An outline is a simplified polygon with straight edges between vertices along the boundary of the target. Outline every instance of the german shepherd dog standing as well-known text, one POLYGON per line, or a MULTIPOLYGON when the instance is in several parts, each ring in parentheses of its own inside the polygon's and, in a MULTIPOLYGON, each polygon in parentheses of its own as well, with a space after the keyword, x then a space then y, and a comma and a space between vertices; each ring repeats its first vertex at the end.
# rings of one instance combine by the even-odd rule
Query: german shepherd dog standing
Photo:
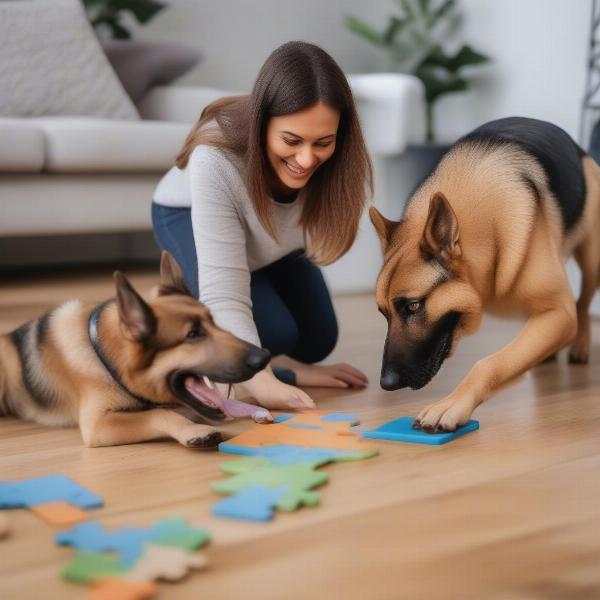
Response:
POLYGON ((450 431, 467 422, 476 407, 501 388, 570 343, 570 362, 587 363, 590 349, 589 305, 600 282, 600 167, 560 128, 539 120, 515 117, 486 123, 454 144, 431 175, 410 196, 401 222, 392 222, 371 207, 370 215, 381 242, 385 262, 378 278, 376 290, 377 305, 389 323, 383 358, 381 384, 384 389, 421 388, 429 382, 455 348, 460 337, 477 331, 484 309, 500 315, 520 314, 526 317, 526 324, 517 337, 501 350, 478 361, 451 395, 425 408, 418 415, 413 426, 428 432, 450 431), (580 297, 575 303, 563 263, 573 253, 583 274, 580 297))
POLYGON ((256 421, 271 420, 270 412, 223 396, 212 382, 231 384, 247 380, 266 366, 270 358, 269 352, 239 339, 215 325, 208 310, 188 293, 179 266, 169 253, 163 252, 161 259, 161 279, 148 301, 144 300, 121 273, 115 272, 116 297, 94 307, 72 300, 0 338, 0 414, 13 415, 48 426, 79 425, 84 442, 88 446, 121 445, 171 436, 187 447, 203 448, 215 446, 222 440, 221 434, 211 426, 194 422, 173 409, 183 405, 211 424, 222 420, 227 416, 252 416, 256 421))

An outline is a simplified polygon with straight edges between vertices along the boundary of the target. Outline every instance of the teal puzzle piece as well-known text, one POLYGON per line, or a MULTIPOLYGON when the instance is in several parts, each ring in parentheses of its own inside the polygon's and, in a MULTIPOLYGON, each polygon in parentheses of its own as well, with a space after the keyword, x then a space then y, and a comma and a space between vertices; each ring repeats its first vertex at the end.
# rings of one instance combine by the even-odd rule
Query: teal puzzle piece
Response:
POLYGON ((414 419, 410 417, 403 417, 384 424, 376 429, 364 431, 361 435, 365 438, 435 445, 442 445, 472 431, 479 429, 479 422, 475 420, 471 420, 453 432, 439 433, 428 433, 417 429, 413 429, 412 426, 414 419))
POLYGON ((30 507, 47 503, 63 501, 83 509, 89 509, 101 507, 103 503, 101 498, 65 476, 55 475, 14 482, 0 482, 0 509, 30 507))

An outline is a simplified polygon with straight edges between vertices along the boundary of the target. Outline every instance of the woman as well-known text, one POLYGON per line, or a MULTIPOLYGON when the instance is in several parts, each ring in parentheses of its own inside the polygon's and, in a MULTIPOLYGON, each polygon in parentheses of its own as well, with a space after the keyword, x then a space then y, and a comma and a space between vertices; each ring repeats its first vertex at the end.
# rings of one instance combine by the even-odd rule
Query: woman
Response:
POLYGON ((329 292, 317 264, 329 264, 344 254, 353 244, 368 190, 372 193, 372 171, 349 86, 343 72, 329 55, 317 46, 302 42, 288 42, 274 51, 263 65, 250 95, 223 98, 206 107, 191 131, 173 167, 157 185, 152 211, 155 234, 160 247, 170 251, 180 263, 190 291, 210 308, 216 323, 239 337, 272 351, 275 374, 270 366, 244 385, 259 404, 268 408, 314 407, 311 397, 295 386, 365 387, 367 376, 349 365, 315 366, 333 350, 337 339, 337 324, 329 292))

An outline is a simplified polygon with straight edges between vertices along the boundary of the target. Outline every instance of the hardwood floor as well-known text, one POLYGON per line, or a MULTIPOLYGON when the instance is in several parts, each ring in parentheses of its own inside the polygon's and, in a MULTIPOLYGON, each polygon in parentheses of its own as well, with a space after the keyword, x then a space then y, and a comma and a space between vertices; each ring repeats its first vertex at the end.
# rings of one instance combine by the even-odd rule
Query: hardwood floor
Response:
MULTIPOLYGON (((212 518, 209 510, 216 499, 208 484, 220 478, 219 465, 230 457, 188 450, 172 442, 94 449, 83 448, 77 430, 51 430, 6 418, 0 420, 0 479, 7 480, 61 473, 71 477, 104 497, 105 507, 92 515, 107 526, 144 525, 163 516, 178 514, 211 531, 213 540, 207 551, 211 566, 178 584, 161 584, 160 598, 261 599, 449 599, 507 600, 600 598, 600 323, 594 322, 592 361, 589 366, 569 366, 563 351, 557 363, 542 365, 476 411, 482 429, 443 447, 381 443, 381 455, 368 461, 325 466, 331 480, 321 490, 321 506, 279 515, 267 525, 212 518)), ((448 393, 478 358, 498 348, 513 336, 520 325, 487 319, 478 335, 465 340, 429 386, 419 391, 383 392, 377 381, 386 326, 369 295, 336 298, 342 336, 333 360, 345 360, 364 370, 372 380, 368 390, 357 392, 314 391, 322 409, 355 412, 368 428, 397 417, 414 415, 421 406, 448 393)), ((0 543, 0 598, 83 598, 86 588, 61 582, 58 575, 73 551, 53 545, 54 531, 25 510, 9 511, 12 536, 0 543)), ((92 273, 0 283, 0 332, 5 332, 61 301, 74 297, 98 301, 112 294, 110 273, 92 273)), ((154 273, 136 272, 131 279, 143 289, 155 281, 154 273)), ((240 429, 249 425, 238 421, 233 427, 240 429)))

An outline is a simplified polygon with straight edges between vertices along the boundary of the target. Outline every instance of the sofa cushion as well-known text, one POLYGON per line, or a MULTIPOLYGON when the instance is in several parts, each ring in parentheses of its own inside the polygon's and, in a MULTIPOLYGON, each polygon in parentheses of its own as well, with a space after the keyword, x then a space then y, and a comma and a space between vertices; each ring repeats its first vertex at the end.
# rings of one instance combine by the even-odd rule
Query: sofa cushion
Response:
POLYGON ((140 172, 161 172, 171 167, 189 131, 189 125, 155 121, 125 121, 76 117, 68 118, 55 117, 31 120, 44 131, 46 144, 45 170, 53 173, 140 172))
POLYGON ((81 0, 20 0, 0 3, 0 39, 2 43, 2 57, 0 61, 0 116, 29 117, 52 115, 81 115, 125 119, 139 119, 139 115, 110 65, 88 21, 81 0))
POLYGON ((44 164, 45 146, 45 136, 43 131, 35 124, 22 119, 0 118, 0 172, 38 172, 42 170, 44 164))
POLYGON ((158 85, 168 85, 191 69, 200 60, 200 52, 192 47, 179 44, 140 40, 108 40, 102 42, 102 46, 112 66, 129 96, 136 104, 144 97, 149 90, 158 85))

